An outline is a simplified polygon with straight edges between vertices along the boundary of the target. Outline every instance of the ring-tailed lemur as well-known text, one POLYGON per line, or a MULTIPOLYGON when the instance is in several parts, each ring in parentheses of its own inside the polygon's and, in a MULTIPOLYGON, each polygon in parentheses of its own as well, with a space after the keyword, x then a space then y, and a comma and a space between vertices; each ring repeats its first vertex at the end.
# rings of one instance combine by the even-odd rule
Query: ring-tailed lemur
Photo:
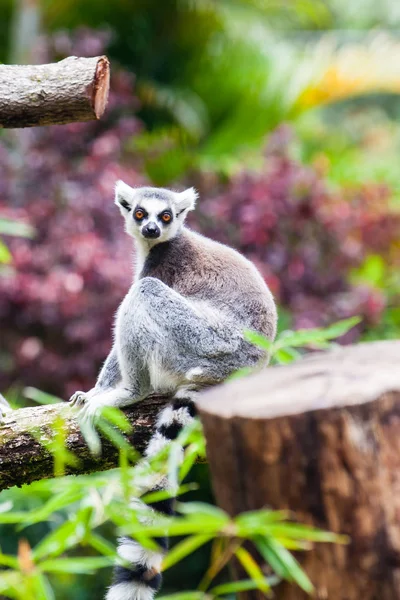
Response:
MULTIPOLYGON (((243 329, 254 329, 272 340, 276 332, 277 313, 273 297, 254 265, 234 250, 191 231, 184 226, 186 215, 194 208, 197 195, 193 187, 181 193, 151 187, 135 189, 120 181, 116 185, 115 201, 125 220, 126 231, 136 242, 136 279, 117 311, 114 346, 103 367, 94 388, 87 393, 77 392, 71 398, 71 403, 83 407, 86 417, 92 418, 100 407, 107 405, 122 407, 138 401, 155 392, 170 393, 173 401, 159 415, 155 431, 145 452, 148 457, 155 454, 179 434, 181 428, 192 420, 195 414, 194 393, 202 386, 220 382, 237 369, 254 365, 265 357, 261 351, 243 339, 243 329)), ((117 553, 132 564, 131 568, 115 567, 114 582, 107 593, 106 600, 151 600, 161 581, 160 569, 163 553, 147 550, 130 538, 122 538, 117 553)), ((158 511, 172 515, 172 501, 162 501, 152 506, 158 511)))

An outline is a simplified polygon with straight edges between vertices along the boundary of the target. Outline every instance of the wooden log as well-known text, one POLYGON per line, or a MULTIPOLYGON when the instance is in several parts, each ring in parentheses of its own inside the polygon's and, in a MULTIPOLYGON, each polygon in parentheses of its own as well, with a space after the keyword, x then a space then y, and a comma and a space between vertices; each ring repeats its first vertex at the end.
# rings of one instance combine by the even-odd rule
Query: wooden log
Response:
MULTIPOLYGON (((286 367, 272 367, 257 375, 227 384, 204 394, 198 403, 205 430, 209 463, 218 504, 233 515, 243 511, 269 506, 275 509, 290 509, 299 521, 351 536, 350 546, 322 544, 298 556, 316 589, 315 598, 334 600, 400 600, 400 341, 363 344, 316 355, 286 367)), ((273 597, 279 600, 305 600, 308 596, 290 584, 280 584, 273 597)), ((243 595, 249 600, 260 597, 255 591, 243 595)))
POLYGON ((104 56, 88 58, 80 58, 71 56, 55 64, 37 65, 0 65, 0 128, 16 128, 60 124, 99 119, 104 112, 108 98, 110 72, 108 59, 104 56))
MULTIPOLYGON (((0 491, 15 485, 19 486, 37 480, 52 477, 54 473, 54 461, 44 444, 52 438, 54 431, 52 425, 57 417, 61 417, 65 422, 66 434, 66 446, 79 460, 79 466, 70 469, 66 472, 77 474, 105 470, 118 466, 118 452, 112 444, 103 439, 101 456, 94 456, 90 451, 80 432, 75 410, 67 403, 56 404, 16 410, 6 414, 0 430, 0 491)), ((167 397, 150 397, 123 410, 134 430, 127 438, 136 450, 143 451, 152 433, 155 419, 161 407, 166 401, 167 397)))

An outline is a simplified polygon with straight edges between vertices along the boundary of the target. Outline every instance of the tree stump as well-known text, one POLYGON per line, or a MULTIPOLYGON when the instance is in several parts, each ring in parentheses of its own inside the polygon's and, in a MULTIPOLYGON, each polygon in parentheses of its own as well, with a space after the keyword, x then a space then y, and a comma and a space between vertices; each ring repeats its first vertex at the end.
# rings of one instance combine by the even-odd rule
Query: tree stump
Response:
MULTIPOLYGON (((400 600, 400 341, 362 344, 316 355, 285 367, 271 367, 264 372, 211 390, 200 399, 199 406, 207 440, 208 458, 218 505, 233 515, 243 511, 269 506, 275 509, 290 509, 298 521, 350 536, 351 542, 348 546, 319 544, 310 552, 300 554, 299 558, 315 587, 315 598, 334 600, 400 600)), ((300 589, 285 583, 277 587, 274 597, 278 600, 302 600, 308 597, 300 589)), ((256 591, 245 594, 247 599, 260 597, 256 591)))
POLYGON ((106 56, 87 58, 69 57, 57 63, 42 65, 0 65, 0 128, 17 128, 95 120, 100 118, 104 112, 108 100, 109 84, 109 62, 106 56))

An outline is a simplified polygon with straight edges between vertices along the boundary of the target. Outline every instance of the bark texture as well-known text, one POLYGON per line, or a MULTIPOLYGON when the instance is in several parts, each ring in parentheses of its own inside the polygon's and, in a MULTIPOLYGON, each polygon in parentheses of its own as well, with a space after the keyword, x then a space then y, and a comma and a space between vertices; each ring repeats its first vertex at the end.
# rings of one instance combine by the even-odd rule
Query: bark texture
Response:
MULTIPOLYGON (((346 600, 400 600, 400 341, 363 344, 316 355, 291 366, 270 368, 263 373, 228 384, 204 394, 199 403, 207 441, 208 457, 218 504, 233 515, 241 511, 270 506, 275 509, 290 509, 298 520, 335 532, 348 534, 352 540, 348 546, 322 544, 298 557, 315 586, 317 599, 346 600)), ((282 584, 273 595, 278 600, 305 600, 308 596, 292 585, 282 584)), ((243 595, 250 600, 260 597, 255 591, 243 595)))
MULTIPOLYGON (((109 469, 118 466, 118 454, 114 446, 103 439, 101 456, 92 456, 81 434, 75 412, 67 403, 56 404, 16 410, 7 414, 0 429, 0 490, 29 483, 36 480, 52 477, 54 473, 54 460, 43 444, 51 439, 54 434, 52 424, 58 416, 64 420, 67 434, 66 447, 79 458, 79 467, 69 470, 70 473, 78 474, 109 469)), ((153 397, 123 410, 133 427, 133 433, 127 437, 136 450, 142 453, 152 433, 155 419, 162 405, 166 402, 167 398, 153 397)))
POLYGON ((88 58, 69 57, 57 63, 42 65, 0 65, 0 128, 16 128, 60 124, 99 119, 104 112, 108 97, 110 72, 108 59, 104 56, 88 58))

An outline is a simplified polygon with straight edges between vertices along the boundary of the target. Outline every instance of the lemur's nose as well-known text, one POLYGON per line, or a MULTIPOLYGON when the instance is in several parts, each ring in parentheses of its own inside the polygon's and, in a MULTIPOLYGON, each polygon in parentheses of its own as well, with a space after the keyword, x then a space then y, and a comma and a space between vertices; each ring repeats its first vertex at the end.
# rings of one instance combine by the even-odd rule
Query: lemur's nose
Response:
POLYGON ((142 233, 144 237, 149 238, 157 238, 159 237, 161 232, 159 226, 158 228, 157 224, 153 222, 150 222, 144 226, 142 230, 142 233))

